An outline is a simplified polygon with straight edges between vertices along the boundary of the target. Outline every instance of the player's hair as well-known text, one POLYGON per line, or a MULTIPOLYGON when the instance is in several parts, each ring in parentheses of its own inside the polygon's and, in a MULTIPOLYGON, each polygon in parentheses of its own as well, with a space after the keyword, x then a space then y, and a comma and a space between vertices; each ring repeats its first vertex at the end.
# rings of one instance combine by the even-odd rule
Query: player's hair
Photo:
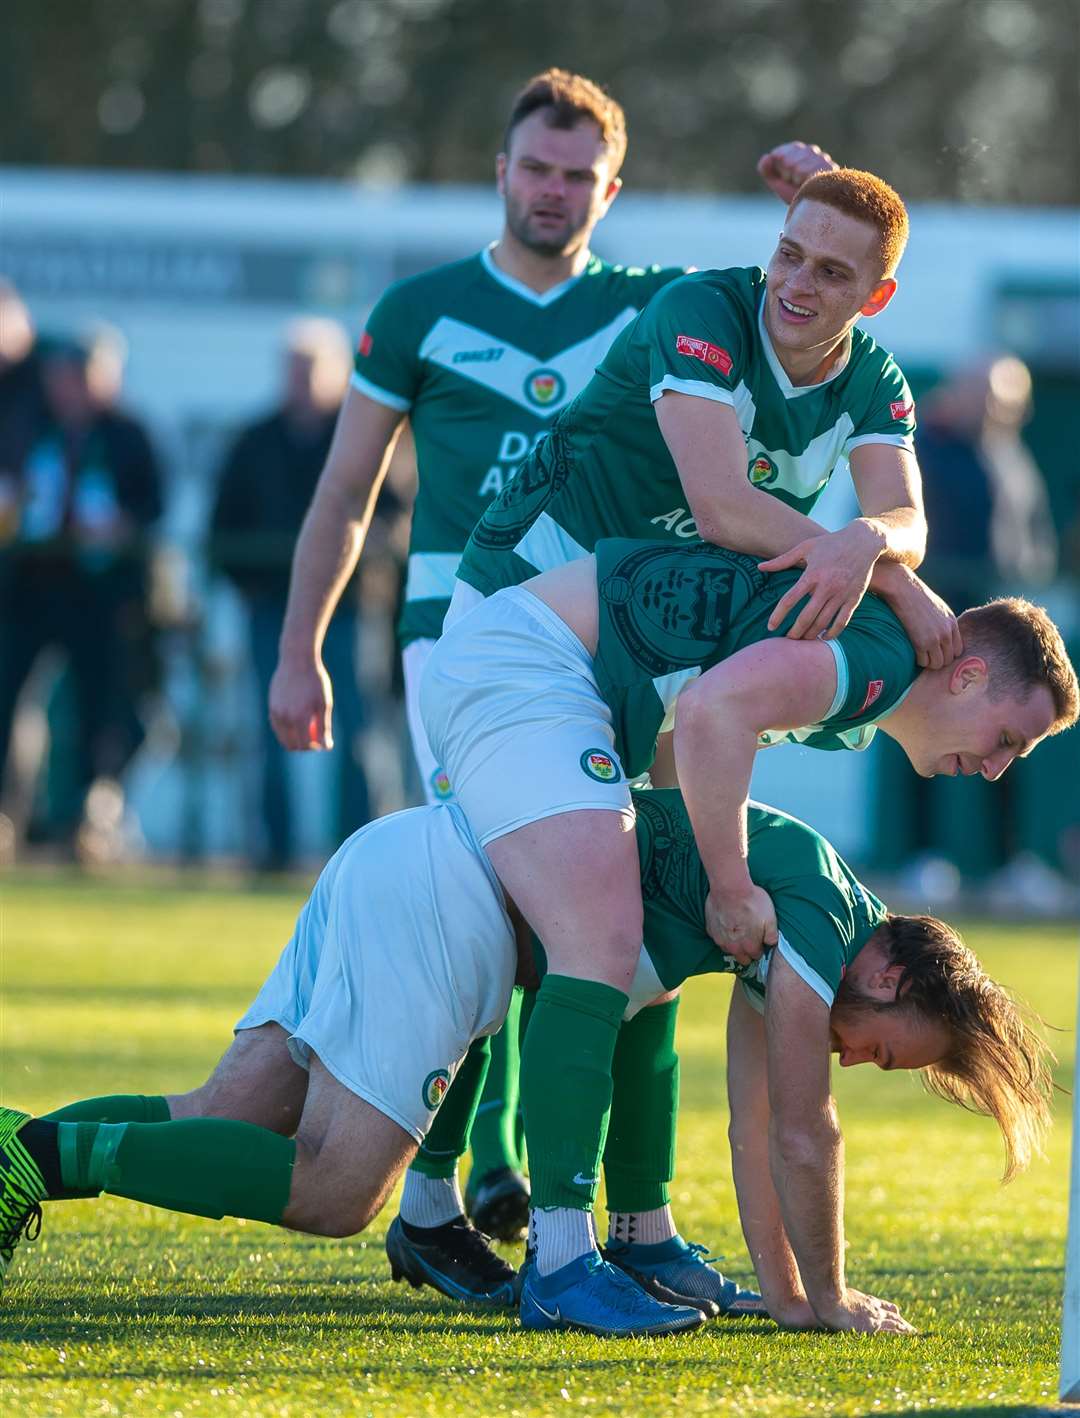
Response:
POLYGON ((995 701, 1007 696, 1016 696, 1025 701, 1039 685, 1046 687, 1052 696, 1056 717, 1049 731, 1053 735, 1075 724, 1080 714, 1080 692, 1076 673, 1057 627, 1043 608, 1021 598, 1011 597, 997 599, 963 612, 959 619, 965 654, 978 654, 987 660, 989 673, 988 694, 995 701))
POLYGON ((625 116, 622 107, 601 88, 586 77, 557 68, 552 68, 532 77, 515 97, 506 128, 502 149, 508 153, 513 132, 517 125, 536 111, 543 111, 547 126, 570 130, 585 118, 595 123, 610 154, 610 177, 617 175, 625 157, 627 140, 625 116))
POLYGON ((1008 1182, 1040 1153, 1051 1122, 1050 1103, 1053 1087, 1050 1065, 1054 1056, 1031 1024, 1029 1013, 983 971, 977 958, 950 926, 935 917, 890 915, 872 938, 884 945, 891 963, 902 966, 895 1003, 883 1007, 917 1011, 922 1016, 943 1023, 952 1041, 944 1058, 920 1071, 929 1092, 975 1112, 993 1117, 1003 1136, 1007 1156, 1002 1182, 1008 1182))
POLYGON ((908 240, 909 228, 908 215, 903 201, 894 189, 874 174, 857 169, 841 168, 814 174, 799 187, 788 209, 789 215, 803 200, 812 200, 840 211, 875 228, 879 237, 879 255, 882 277, 891 277, 898 266, 908 240))

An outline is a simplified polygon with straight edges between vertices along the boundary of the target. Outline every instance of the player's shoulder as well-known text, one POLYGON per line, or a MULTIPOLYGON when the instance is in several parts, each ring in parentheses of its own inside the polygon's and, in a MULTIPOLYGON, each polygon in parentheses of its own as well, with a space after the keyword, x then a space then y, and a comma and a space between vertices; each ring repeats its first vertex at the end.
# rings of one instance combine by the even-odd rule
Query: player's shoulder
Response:
POLYGON ((756 328, 757 310, 764 285, 764 272, 755 266, 698 270, 688 273, 669 283, 658 295, 651 308, 657 311, 699 312, 707 318, 720 318, 744 328, 749 332, 756 328))
POLYGON ((640 266, 612 263, 594 256, 583 273, 584 283, 590 290, 602 290, 625 303, 641 309, 661 290, 687 274, 684 266, 640 266))
POLYGON ((759 870, 766 865, 766 889, 787 900, 794 899, 815 903, 839 920, 847 918, 856 924, 861 918, 878 918, 885 909, 861 882, 830 841, 808 823, 776 807, 750 800, 746 811, 751 870, 759 870))
POLYGON ((378 302, 380 306, 415 307, 430 311, 432 302, 445 303, 447 299, 466 293, 485 276, 481 257, 477 252, 473 255, 400 278, 385 288, 378 302))
POLYGON ((747 827, 750 845, 768 842, 790 866, 793 875, 833 876, 833 868, 839 859, 834 847, 821 833, 804 821, 776 807, 750 799, 747 809, 747 827))
POLYGON ((892 353, 882 345, 878 344, 868 332, 857 324, 852 331, 852 345, 848 366, 852 379, 874 385, 884 382, 900 390, 906 389, 906 382, 901 368, 892 353))

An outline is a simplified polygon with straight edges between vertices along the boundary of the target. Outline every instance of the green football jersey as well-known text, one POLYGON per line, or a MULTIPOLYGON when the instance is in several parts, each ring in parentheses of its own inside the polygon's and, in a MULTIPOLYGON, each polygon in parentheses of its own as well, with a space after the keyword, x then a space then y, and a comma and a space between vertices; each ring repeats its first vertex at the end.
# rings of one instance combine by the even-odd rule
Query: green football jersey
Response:
POLYGON ((440 635, 461 551, 488 502, 504 489, 520 462, 549 429, 554 418, 583 387, 617 335, 661 287, 683 274, 682 268, 627 268, 591 258, 583 273, 540 295, 500 270, 487 250, 477 255, 398 282, 386 291, 371 313, 358 347, 353 385, 370 399, 409 414, 416 449, 418 488, 413 513, 404 606, 398 629, 401 642, 440 635))
MULTIPOLYGON (((681 546, 663 542, 604 539, 595 548, 598 601, 598 641, 593 663, 598 689, 611 710, 617 750, 628 778, 646 772, 654 759, 657 735, 670 726, 678 695, 691 680, 747 646, 787 633, 802 603, 772 632, 766 624, 777 602, 800 577, 799 569, 770 574, 759 571, 756 559, 699 541, 681 546)), ((818 725, 762 735, 762 746, 788 740, 828 749, 865 748, 873 735, 875 722, 896 707, 907 692, 917 672, 913 647, 896 615, 878 596, 865 595, 848 625, 836 639, 825 641, 836 661, 837 687, 832 705, 818 725)))
MULTIPOLYGON (((848 966, 887 914, 885 906, 860 883, 829 842, 807 824, 776 809, 751 802, 748 809, 748 866, 752 880, 770 895, 776 912, 779 938, 776 949, 830 1007, 848 966)), ((698 974, 738 973, 747 996, 759 1008, 763 1002, 771 952, 749 966, 741 966, 713 943, 705 928, 705 902, 710 889, 681 794, 677 789, 658 789, 633 793, 644 906, 644 945, 632 999, 638 1005, 698 974)))
POLYGON ((874 442, 912 448, 914 409, 908 385, 891 356, 856 327, 846 363, 820 384, 793 387, 777 358, 762 320, 765 272, 755 267, 693 273, 667 286, 619 336, 592 379, 485 512, 469 539, 458 575, 485 594, 589 553, 601 536, 659 537, 681 543, 698 536, 674 462, 661 435, 653 405, 669 389, 733 406, 746 441, 748 481, 804 513, 810 513, 835 469, 860 445, 874 442))

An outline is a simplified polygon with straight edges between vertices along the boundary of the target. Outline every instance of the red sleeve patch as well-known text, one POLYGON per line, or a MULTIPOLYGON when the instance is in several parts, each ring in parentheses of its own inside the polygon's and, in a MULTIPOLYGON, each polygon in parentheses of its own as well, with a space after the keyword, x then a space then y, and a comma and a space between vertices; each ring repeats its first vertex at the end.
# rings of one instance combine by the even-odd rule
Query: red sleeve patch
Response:
POLYGON ((733 359, 727 351, 702 339, 679 334, 676 339, 676 353, 689 356, 718 367, 724 375, 729 375, 733 367, 733 359))
POLYGON ((879 679, 870 681, 868 683, 866 695, 862 705, 858 713, 863 713, 878 699, 883 691, 884 685, 884 681, 879 679))
POLYGON ((360 356, 367 357, 371 351, 373 342, 372 337, 366 329, 361 335, 358 346, 358 352, 360 356))
POLYGON ((890 411, 893 420, 903 420, 911 416, 914 411, 914 402, 909 402, 895 401, 890 404, 890 411))

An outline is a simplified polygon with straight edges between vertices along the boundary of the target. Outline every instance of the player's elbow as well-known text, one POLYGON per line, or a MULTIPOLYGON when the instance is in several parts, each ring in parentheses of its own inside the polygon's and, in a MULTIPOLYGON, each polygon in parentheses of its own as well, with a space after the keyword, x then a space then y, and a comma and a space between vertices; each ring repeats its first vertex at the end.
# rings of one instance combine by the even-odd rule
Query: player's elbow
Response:
POLYGON ((842 1135, 835 1111, 830 1102, 829 1106, 810 1116, 773 1116, 770 1125, 770 1139, 772 1155, 785 1171, 816 1170, 829 1163, 842 1146, 842 1135))

